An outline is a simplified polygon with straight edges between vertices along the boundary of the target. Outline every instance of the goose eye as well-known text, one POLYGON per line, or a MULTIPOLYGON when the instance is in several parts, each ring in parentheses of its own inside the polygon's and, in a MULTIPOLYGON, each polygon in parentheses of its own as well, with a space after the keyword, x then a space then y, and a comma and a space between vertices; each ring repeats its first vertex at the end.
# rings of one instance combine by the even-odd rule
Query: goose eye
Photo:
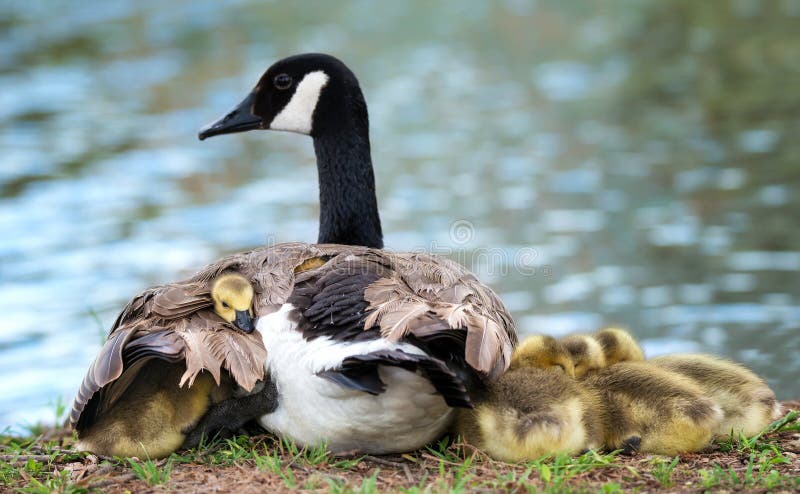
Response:
POLYGON ((277 89, 281 90, 285 90, 289 88, 292 84, 292 77, 287 74, 283 73, 278 75, 274 78, 274 84, 277 89))
POLYGON ((230 307, 228 303, 223 301, 222 304, 223 308, 227 309, 231 308, 230 307))

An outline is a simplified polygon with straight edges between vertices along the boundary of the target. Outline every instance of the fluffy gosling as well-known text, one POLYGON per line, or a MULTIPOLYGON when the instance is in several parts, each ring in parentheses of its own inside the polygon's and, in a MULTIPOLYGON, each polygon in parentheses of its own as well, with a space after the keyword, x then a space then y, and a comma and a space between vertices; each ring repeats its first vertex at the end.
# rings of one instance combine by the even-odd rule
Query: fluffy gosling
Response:
POLYGON ((551 337, 535 336, 524 341, 514 352, 511 369, 487 387, 485 395, 476 400, 476 408, 459 410, 454 429, 466 441, 496 459, 509 462, 528 460, 552 454, 565 453, 574 454, 586 449, 601 447, 603 432, 596 412, 601 406, 595 393, 582 386, 567 373, 569 363, 562 361, 566 351, 551 337))
MULTIPOLYGON (((224 373, 222 383, 218 386, 209 372, 201 372, 186 388, 180 385, 185 366, 184 362, 169 362, 159 359, 143 359, 133 364, 120 379, 119 388, 123 394, 89 429, 82 433, 76 445, 77 450, 95 452, 110 456, 160 458, 168 455, 182 446, 190 433, 199 437, 203 431, 195 431, 196 426, 212 404, 221 402, 233 396, 235 386, 224 373)), ((252 314, 253 289, 249 282, 239 274, 225 274, 215 280, 211 287, 211 296, 214 312, 220 317, 248 333, 254 329, 252 314)))
POLYGON ((534 335, 527 338, 519 344, 512 356, 509 370, 521 368, 558 369, 571 377, 575 377, 575 369, 571 354, 567 350, 561 343, 552 336, 544 335, 534 335))
POLYGON ((605 366, 610 366, 617 363, 629 361, 636 362, 644 360, 644 354, 640 346, 629 332, 623 329, 614 327, 609 327, 601 330, 593 334, 594 339, 598 341, 603 351, 605 362, 605 366))
POLYGON ((574 366, 576 378, 582 378, 589 373, 605 368, 606 364, 603 349, 599 342, 590 335, 582 334, 576 334, 564 337, 560 341, 571 356, 574 366))
POLYGON ((246 333, 250 333, 255 329, 252 306, 254 292, 251 284, 245 277, 236 273, 221 275, 214 282, 211 290, 214 312, 226 321, 233 324, 246 333))
POLYGON ((758 433, 773 421, 781 417, 782 411, 774 393, 764 381, 744 366, 726 359, 704 354, 677 354, 658 357, 648 360, 649 364, 686 376, 699 386, 704 392, 718 403, 722 409, 724 418, 714 430, 715 436, 719 438, 742 435, 750 437, 758 433))
POLYGON ((703 450, 709 445, 713 431, 717 429, 722 418, 722 412, 719 407, 700 387, 687 377, 643 362, 623 362, 587 375, 581 384, 594 393, 603 405, 600 409, 602 418, 603 442, 607 448, 628 450, 633 449, 645 452, 669 455, 703 450))

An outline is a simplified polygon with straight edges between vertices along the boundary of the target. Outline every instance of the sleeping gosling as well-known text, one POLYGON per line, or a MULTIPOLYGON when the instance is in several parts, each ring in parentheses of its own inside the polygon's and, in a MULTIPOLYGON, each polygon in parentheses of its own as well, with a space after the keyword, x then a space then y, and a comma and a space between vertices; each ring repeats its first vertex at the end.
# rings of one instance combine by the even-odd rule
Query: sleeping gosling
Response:
MULTIPOLYGON (((110 410, 103 414, 87 431, 83 432, 76 446, 77 450, 97 452, 110 456, 161 458, 180 448, 211 405, 233 397, 235 386, 226 373, 222 373, 222 382, 218 386, 209 372, 201 372, 189 386, 183 387, 179 384, 185 371, 185 362, 170 362, 159 359, 137 361, 119 380, 132 379, 130 386, 119 385, 123 393, 110 410)), ((214 312, 220 317, 246 332, 253 330, 252 310, 253 288, 245 278, 237 274, 225 274, 214 281, 211 290, 214 312)))
POLYGON ((510 369, 495 381, 489 384, 484 394, 476 399, 475 409, 459 409, 454 428, 462 439, 495 459, 512 462, 534 459, 547 455, 562 453, 574 454, 589 448, 601 447, 603 434, 597 412, 601 407, 596 393, 582 386, 568 374, 569 364, 562 359, 568 355, 554 338, 543 336, 534 336, 521 343, 514 353, 510 369))
POLYGON ((642 362, 622 362, 587 375, 581 384, 595 394, 602 405, 599 410, 602 418, 603 442, 609 449, 638 450, 644 452, 668 455, 704 450, 710 443, 713 431, 717 430, 722 419, 720 407, 692 380, 682 375, 642 362))
POLYGON ((701 354, 678 354, 658 357, 648 360, 649 364, 686 376, 699 386, 704 392, 718 403, 722 409, 724 417, 714 432, 716 438, 726 438, 733 434, 735 438, 740 434, 750 437, 758 433, 773 421, 781 417, 782 411, 774 393, 765 382, 751 371, 738 363, 723 358, 701 354))
POLYGON ((572 359, 574 366, 574 373, 576 378, 582 378, 589 373, 604 368, 606 365, 603 349, 599 342, 590 335, 584 334, 577 334, 564 337, 560 340, 561 344, 565 347, 572 359))
POLYGON ((600 330, 592 335, 598 342, 602 348, 606 367, 617 363, 626 361, 635 362, 644 360, 644 354, 641 348, 632 335, 624 329, 611 327, 600 330))
POLYGON ((528 337, 522 342, 518 346, 512 356, 509 370, 521 368, 558 369, 571 377, 575 377, 575 369, 571 354, 567 350, 561 343, 552 336, 544 335, 534 335, 528 337))

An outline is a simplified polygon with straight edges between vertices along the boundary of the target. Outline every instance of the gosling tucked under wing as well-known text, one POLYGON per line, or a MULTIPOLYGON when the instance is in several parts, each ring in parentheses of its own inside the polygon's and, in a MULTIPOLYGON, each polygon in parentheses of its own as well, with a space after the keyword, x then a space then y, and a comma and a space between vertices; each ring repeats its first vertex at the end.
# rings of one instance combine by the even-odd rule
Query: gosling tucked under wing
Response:
MULTIPOLYGON (((308 271, 296 281, 296 289, 279 311, 260 317, 258 324, 268 351, 267 368, 277 385, 280 405, 275 412, 261 417, 262 426, 310 445, 325 439, 333 450, 359 449, 374 452, 403 451, 420 447, 440 434, 449 424, 453 415, 449 405, 468 405, 469 397, 464 388, 471 388, 475 379, 494 378, 506 369, 515 338, 510 317, 494 294, 458 264, 433 256, 366 251, 355 256, 342 249, 339 259, 326 259, 326 265, 308 271)), ((308 54, 285 58, 269 68, 246 99, 223 118, 201 130, 200 137, 258 129, 293 131, 312 136, 317 159, 320 193, 320 241, 383 247, 370 153, 367 108, 356 77, 342 62, 325 54, 308 54)))
POLYGON ((183 283, 151 288, 129 303, 117 319, 106 342, 85 377, 72 408, 69 421, 79 435, 78 448, 106 455, 130 456, 146 454, 152 457, 164 456, 181 446, 185 432, 195 424, 211 403, 221 401, 234 395, 235 385, 229 382, 229 375, 245 390, 251 391, 264 374, 261 362, 266 354, 259 334, 248 334, 254 329, 249 307, 252 299, 252 289, 245 279, 238 275, 227 273, 183 283), (211 311, 212 304, 220 305, 220 318, 211 311), (242 331, 228 325, 226 320, 237 323, 242 331))

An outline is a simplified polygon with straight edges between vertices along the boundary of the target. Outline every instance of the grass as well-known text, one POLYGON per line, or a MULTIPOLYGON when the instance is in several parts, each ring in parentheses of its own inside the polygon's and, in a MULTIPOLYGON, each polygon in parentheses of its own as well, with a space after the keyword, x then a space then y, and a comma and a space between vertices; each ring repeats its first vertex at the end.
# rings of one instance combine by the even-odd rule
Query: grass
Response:
POLYGON ((173 465, 172 459, 169 459, 164 462, 157 462, 148 458, 145 462, 133 459, 128 459, 130 468, 137 478, 152 486, 161 484, 165 484, 169 481, 173 465))
POLYGON ((341 493, 362 493, 393 492, 414 494, 446 492, 461 493, 474 491, 564 493, 600 492, 609 494, 634 491, 695 492, 724 490, 767 491, 800 489, 800 480, 795 473, 800 467, 800 413, 791 412, 753 438, 728 438, 706 453, 667 457, 652 455, 623 456, 619 454, 590 451, 577 456, 560 455, 517 464, 510 464, 494 461, 457 440, 447 438, 413 453, 378 457, 368 456, 336 456, 321 445, 303 448, 289 441, 267 436, 250 437, 246 436, 208 442, 196 450, 184 451, 162 460, 106 458, 70 451, 73 436, 62 431, 42 428, 38 434, 23 438, 0 434, 0 490, 29 493, 84 493, 108 490, 137 492, 142 490, 197 491, 201 490, 240 491, 254 490, 275 492, 306 491, 341 493))

